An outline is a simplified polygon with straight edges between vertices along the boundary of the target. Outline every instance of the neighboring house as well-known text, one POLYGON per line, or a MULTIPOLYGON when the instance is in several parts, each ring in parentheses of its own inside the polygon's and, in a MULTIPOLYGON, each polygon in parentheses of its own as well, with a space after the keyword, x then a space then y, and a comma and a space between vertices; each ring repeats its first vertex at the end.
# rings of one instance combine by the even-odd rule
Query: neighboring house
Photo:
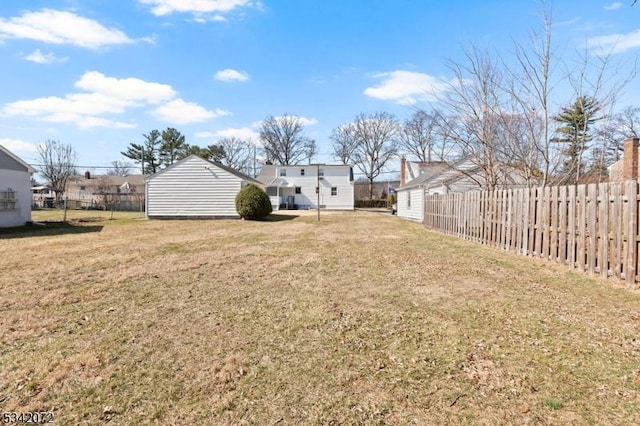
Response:
POLYGON ((91 175, 88 171, 83 175, 71 176, 67 182, 67 187, 64 195, 69 208, 108 208, 115 207, 121 210, 139 210, 144 205, 145 179, 145 175, 91 175))
POLYGON ((406 180, 407 175, 411 176, 408 171, 412 169, 406 165, 411 162, 402 159, 401 164, 401 176, 400 185, 396 190, 396 213, 399 217, 419 221, 423 221, 424 209, 424 204, 425 186, 430 179, 439 176, 445 171, 450 168, 446 163, 439 162, 435 162, 430 165, 421 163, 418 176, 410 180, 406 180))
POLYGON ((239 218, 235 205, 235 198, 240 189, 251 183, 258 185, 262 188, 262 183, 234 169, 205 160, 195 155, 191 155, 146 178, 146 216, 151 219, 204 218, 239 218))
POLYGON ((32 204, 34 207, 45 208, 50 208, 54 206, 55 200, 55 192, 52 187, 45 185, 35 186, 31 188, 32 194, 32 204))
MULTIPOLYGON (((405 167, 402 163, 401 174, 401 185, 397 190, 397 215, 403 218, 418 221, 422 221, 424 217, 424 199, 426 195, 454 193, 461 193, 481 190, 485 179, 482 169, 470 159, 464 159, 451 164, 443 162, 421 163, 421 175, 405 183, 403 181, 405 167)), ((514 170, 508 172, 502 171, 500 178, 499 188, 514 188, 526 186, 526 179, 514 170)))
POLYGON ((270 198, 274 210, 285 209, 305 209, 316 208, 338 210, 354 210, 354 184, 352 167, 348 165, 328 165, 324 164, 304 165, 291 165, 285 166, 268 164, 263 166, 257 179, 263 183, 270 198))
POLYGON ((9 227, 22 226, 31 221, 32 194, 31 193, 31 177, 35 170, 28 164, 0 144, 0 227, 9 227))

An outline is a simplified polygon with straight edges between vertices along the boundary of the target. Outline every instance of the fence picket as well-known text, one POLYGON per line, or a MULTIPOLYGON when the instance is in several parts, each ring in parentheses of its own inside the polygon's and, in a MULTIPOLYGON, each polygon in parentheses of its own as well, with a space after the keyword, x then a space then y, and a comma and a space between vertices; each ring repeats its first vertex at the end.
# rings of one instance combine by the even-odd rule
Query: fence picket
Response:
POLYGON ((588 184, 588 210, 586 222, 588 231, 587 260, 587 268, 589 273, 593 274, 596 270, 596 254, 598 238, 597 232, 598 228, 598 219, 597 215, 598 209, 598 201, 597 184, 588 184))
POLYGON ((559 203, 558 207, 559 211, 558 234, 559 235, 558 242, 558 261, 562 264, 568 264, 567 241, 568 230, 567 227, 567 186, 559 187, 559 203))
POLYGON ((609 185, 602 183, 598 185, 599 199, 599 211, 598 215, 599 233, 599 243, 597 259, 597 266, 602 277, 606 278, 609 274, 609 243, 610 239, 609 226, 609 185))
POLYGON ((425 195, 423 223, 426 227, 465 239, 530 256, 543 258, 566 265, 572 268, 605 277, 624 279, 629 286, 636 284, 638 270, 638 239, 639 189, 636 180, 623 183, 608 183, 554 187, 528 188, 433 195, 425 195))

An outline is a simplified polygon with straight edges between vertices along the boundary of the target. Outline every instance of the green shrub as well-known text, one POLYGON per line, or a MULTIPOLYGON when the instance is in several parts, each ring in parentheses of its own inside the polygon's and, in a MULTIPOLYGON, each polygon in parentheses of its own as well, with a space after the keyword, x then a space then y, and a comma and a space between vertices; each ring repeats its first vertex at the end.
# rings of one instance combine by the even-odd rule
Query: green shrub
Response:
POLYGON ((259 220, 264 218, 272 212, 272 208, 270 200, 265 191, 253 184, 249 184, 241 189, 236 196, 235 201, 236 209, 241 218, 252 220, 259 220))
POLYGON ((373 199, 375 200, 361 199, 355 201, 355 207, 358 208, 386 208, 387 206, 387 200, 373 199))

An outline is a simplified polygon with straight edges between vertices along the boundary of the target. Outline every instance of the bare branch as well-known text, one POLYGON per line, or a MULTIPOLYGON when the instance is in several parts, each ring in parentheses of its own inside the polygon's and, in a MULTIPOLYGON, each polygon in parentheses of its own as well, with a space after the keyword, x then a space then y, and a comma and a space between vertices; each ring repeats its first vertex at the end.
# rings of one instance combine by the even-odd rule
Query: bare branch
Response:
POLYGON ((66 190, 68 178, 76 173, 76 166, 77 156, 76 152, 71 145, 62 143, 62 142, 48 139, 42 144, 38 145, 37 150, 41 166, 40 173, 52 187, 56 194, 58 202, 66 190))

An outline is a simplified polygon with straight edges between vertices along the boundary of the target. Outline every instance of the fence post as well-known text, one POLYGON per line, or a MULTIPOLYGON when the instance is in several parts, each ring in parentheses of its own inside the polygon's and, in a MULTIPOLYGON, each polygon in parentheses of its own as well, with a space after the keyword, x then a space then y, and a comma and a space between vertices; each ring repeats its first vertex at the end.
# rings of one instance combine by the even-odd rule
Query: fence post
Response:
POLYGON ((66 223, 67 221, 67 217, 68 201, 68 197, 69 196, 65 195, 64 204, 63 219, 63 223, 66 223))
POLYGON ((628 204, 627 241, 627 246, 625 264, 625 277, 626 285, 630 287, 635 285, 637 258, 638 253, 637 248, 638 230, 637 226, 638 222, 638 185, 636 180, 631 180, 626 182, 626 189, 628 204))

